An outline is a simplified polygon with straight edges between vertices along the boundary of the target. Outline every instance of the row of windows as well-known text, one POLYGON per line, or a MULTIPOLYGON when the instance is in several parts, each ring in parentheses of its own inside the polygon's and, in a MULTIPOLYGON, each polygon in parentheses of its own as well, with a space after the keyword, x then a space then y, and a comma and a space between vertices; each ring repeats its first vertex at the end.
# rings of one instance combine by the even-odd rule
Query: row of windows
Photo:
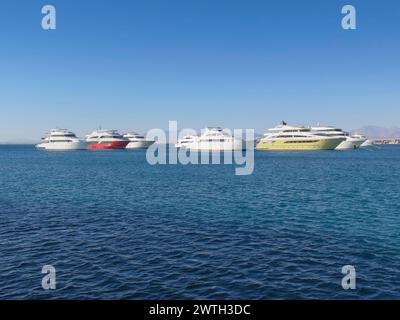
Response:
POLYGON ((56 135, 52 134, 51 137, 76 137, 75 134, 66 134, 56 135))
POLYGON ((331 137, 334 136, 346 136, 345 133, 332 134, 326 133, 318 133, 318 135, 331 137))
POLYGON ((216 142, 224 142, 228 140, 223 139, 211 139, 205 140, 207 139, 203 139, 199 141, 202 142, 211 142, 215 141, 216 142))
POLYGON ((119 139, 123 137, 119 136, 99 136, 101 137, 97 136, 96 137, 92 137, 89 139, 99 139, 112 138, 119 139))
POLYGON ((277 138, 304 138, 304 136, 302 135, 281 135, 277 136, 277 138))
POLYGON ((318 140, 306 140, 300 141, 301 140, 297 141, 288 141, 284 143, 312 143, 320 141, 318 140))

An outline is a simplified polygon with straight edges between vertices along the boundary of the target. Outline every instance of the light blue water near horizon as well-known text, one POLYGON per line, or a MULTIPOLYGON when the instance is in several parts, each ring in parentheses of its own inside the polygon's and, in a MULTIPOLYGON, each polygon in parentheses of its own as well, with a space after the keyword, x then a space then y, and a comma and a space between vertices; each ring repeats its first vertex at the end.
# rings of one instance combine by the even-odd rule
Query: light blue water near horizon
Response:
POLYGON ((400 291, 400 206, 399 202, 400 150, 399 146, 385 146, 349 152, 326 151, 322 152, 255 152, 255 172, 249 176, 235 176, 232 165, 165 165, 151 166, 146 162, 145 151, 84 152, 41 152, 30 146, 5 146, 0 147, 0 298, 5 299, 307 299, 398 299, 400 291), (57 289, 52 292, 41 289, 42 265, 52 264, 57 269, 57 289), (345 265, 355 265, 357 272, 357 289, 345 291, 341 286, 341 268, 345 265))

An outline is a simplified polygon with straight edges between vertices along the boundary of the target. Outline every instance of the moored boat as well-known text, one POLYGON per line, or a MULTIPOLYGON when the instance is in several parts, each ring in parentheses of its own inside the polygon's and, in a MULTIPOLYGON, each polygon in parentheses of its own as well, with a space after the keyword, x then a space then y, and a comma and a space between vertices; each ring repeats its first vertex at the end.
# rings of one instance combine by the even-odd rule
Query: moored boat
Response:
POLYGON ((334 150, 339 144, 346 139, 343 137, 332 137, 319 135, 311 132, 311 129, 303 126, 289 126, 286 122, 282 121, 282 123, 274 128, 270 128, 259 141, 256 146, 256 150, 278 150, 282 151, 303 150, 334 150))
POLYGON ((246 144, 244 140, 235 137, 231 135, 228 131, 223 129, 220 127, 209 127, 204 129, 202 134, 199 136, 193 135, 185 137, 177 142, 176 147, 181 148, 185 148, 189 150, 200 151, 234 151, 243 150, 246 148, 246 144))
POLYGON ((125 149, 129 143, 129 139, 125 138, 120 134, 119 134, 117 130, 95 130, 90 134, 86 136, 86 140, 88 144, 88 149, 125 149))
POLYGON ((135 132, 129 132, 131 133, 124 134, 123 137, 128 139, 129 141, 128 146, 127 144, 126 149, 143 149, 147 148, 152 144, 155 142, 153 141, 146 140, 144 136, 135 132))
POLYGON ((330 126, 318 126, 311 128, 312 132, 317 133, 315 134, 331 137, 343 137, 346 139, 340 143, 336 148, 336 150, 351 150, 360 148, 361 146, 367 139, 365 136, 357 134, 350 135, 349 133, 342 130, 338 128, 330 126))
POLYGON ((44 150, 60 151, 79 150, 83 150, 87 149, 87 144, 85 141, 81 140, 72 132, 66 129, 53 129, 42 138, 43 142, 36 145, 36 148, 44 150))

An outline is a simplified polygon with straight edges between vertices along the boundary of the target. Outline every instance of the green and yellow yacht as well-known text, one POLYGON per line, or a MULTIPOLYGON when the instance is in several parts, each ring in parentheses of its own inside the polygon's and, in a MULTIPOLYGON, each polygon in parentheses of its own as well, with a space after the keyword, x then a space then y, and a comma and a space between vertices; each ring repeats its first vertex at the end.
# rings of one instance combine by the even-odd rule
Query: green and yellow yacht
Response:
POLYGON ((311 132, 311 129, 303 126, 298 127, 294 126, 289 126, 286 122, 282 121, 282 123, 274 128, 268 129, 268 132, 264 134, 264 137, 257 143, 256 148, 258 150, 269 150, 286 151, 298 150, 302 151, 309 150, 333 150, 346 139, 343 137, 332 137, 320 135, 311 132))

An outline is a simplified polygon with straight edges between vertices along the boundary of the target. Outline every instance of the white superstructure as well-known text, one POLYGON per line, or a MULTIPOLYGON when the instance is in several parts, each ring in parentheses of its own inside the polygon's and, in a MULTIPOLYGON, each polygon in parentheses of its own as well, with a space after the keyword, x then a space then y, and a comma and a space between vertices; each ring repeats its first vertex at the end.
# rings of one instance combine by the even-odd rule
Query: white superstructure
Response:
POLYGON ((129 132, 131 133, 124 134, 123 137, 128 139, 129 141, 129 143, 126 147, 126 149, 138 149, 147 148, 152 144, 155 142, 146 140, 144 136, 139 134, 135 132, 129 132))
POLYGON ((223 129, 219 127, 209 127, 204 129, 202 134, 198 136, 193 135, 185 137, 177 142, 176 147, 190 149, 188 150, 211 151, 238 150, 243 150, 246 148, 246 144, 244 140, 233 137, 228 131, 223 129))
POLYGON ((66 129, 53 129, 42 138, 43 142, 35 146, 39 149, 50 150, 82 150, 87 149, 87 144, 85 141, 81 140, 72 132, 66 129))
POLYGON ((184 136, 181 140, 180 138, 177 143, 176 142, 175 147, 180 148, 187 148, 187 146, 195 142, 199 137, 195 135, 186 135, 188 136, 184 136))

